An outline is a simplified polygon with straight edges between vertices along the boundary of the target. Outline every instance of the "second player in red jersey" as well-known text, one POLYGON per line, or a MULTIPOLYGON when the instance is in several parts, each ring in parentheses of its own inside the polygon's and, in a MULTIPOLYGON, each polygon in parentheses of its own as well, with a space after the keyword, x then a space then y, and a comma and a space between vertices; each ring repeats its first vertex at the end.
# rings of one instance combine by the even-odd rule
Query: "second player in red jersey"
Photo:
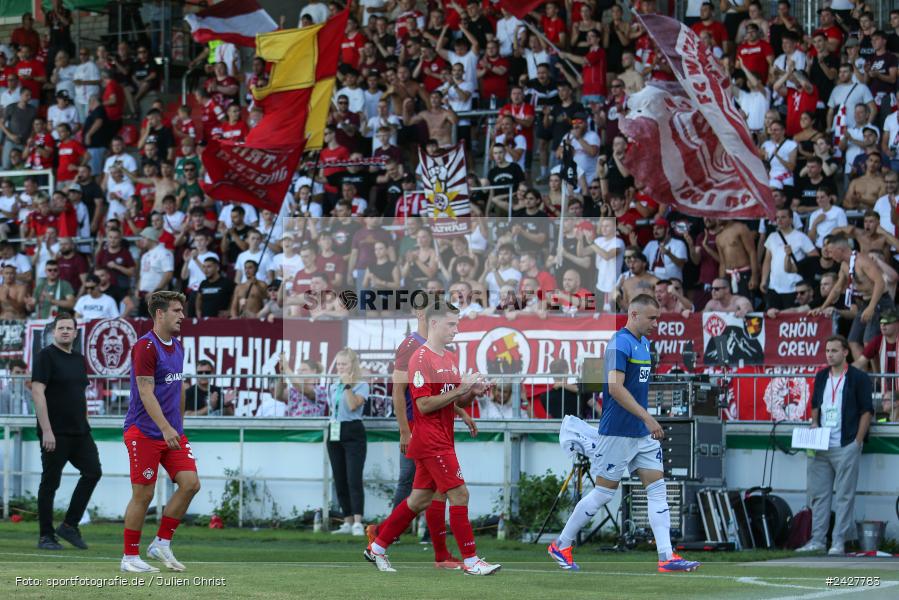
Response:
POLYGON ((409 525, 416 516, 427 509, 437 492, 445 493, 450 503, 450 526, 463 558, 462 571, 472 575, 492 575, 500 569, 500 565, 488 563, 477 556, 473 532, 468 516, 469 494, 455 453, 453 427, 457 405, 469 404, 476 394, 483 393, 487 386, 479 374, 472 373, 461 376, 456 355, 447 348, 458 332, 459 312, 453 305, 442 303, 428 309, 426 316, 428 329, 427 342, 414 352, 409 362, 408 372, 415 424, 406 456, 415 459, 415 475, 412 492, 407 499, 397 505, 389 517, 379 526, 377 538, 368 544, 363 556, 383 572, 393 572, 385 550, 409 525))

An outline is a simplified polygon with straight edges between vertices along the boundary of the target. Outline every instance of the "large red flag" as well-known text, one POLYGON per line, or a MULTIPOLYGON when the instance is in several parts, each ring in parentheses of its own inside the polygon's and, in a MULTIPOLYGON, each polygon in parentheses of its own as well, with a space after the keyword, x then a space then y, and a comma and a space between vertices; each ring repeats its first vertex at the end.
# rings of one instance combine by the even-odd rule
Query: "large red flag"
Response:
POLYGON ((246 202, 260 208, 279 211, 297 165, 304 150, 320 148, 334 86, 340 45, 343 39, 348 14, 346 10, 323 24, 296 30, 279 31, 257 37, 257 55, 272 64, 267 86, 252 90, 257 103, 263 110, 263 118, 249 133, 244 143, 211 140, 202 157, 209 179, 203 186, 205 192, 217 200, 246 202))
POLYGON ((519 19, 523 19, 531 13, 550 0, 500 0, 499 4, 500 8, 504 9, 519 19))
POLYGON ((620 122, 621 131, 633 141, 625 157, 625 164, 638 181, 645 185, 656 201, 674 205, 679 210, 695 216, 746 218, 773 217, 773 202, 766 169, 759 157, 745 121, 733 101, 728 77, 709 51, 693 31, 675 20, 664 16, 635 14, 654 41, 679 81, 664 84, 654 83, 628 98, 628 114, 620 122))

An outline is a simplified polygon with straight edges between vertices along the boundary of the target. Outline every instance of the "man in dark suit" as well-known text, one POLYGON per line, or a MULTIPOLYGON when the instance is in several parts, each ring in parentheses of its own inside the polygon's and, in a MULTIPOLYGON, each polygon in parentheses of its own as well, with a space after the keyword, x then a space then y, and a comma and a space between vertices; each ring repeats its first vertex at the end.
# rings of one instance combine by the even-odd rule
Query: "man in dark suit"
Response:
POLYGON ((844 543, 854 538, 854 502, 857 486, 860 457, 874 411, 872 398, 873 388, 870 378, 866 373, 848 364, 849 343, 845 337, 837 335, 827 339, 825 350, 828 367, 817 373, 814 385, 811 428, 826 427, 830 429, 829 449, 825 451, 816 451, 807 463, 807 487, 812 513, 812 539, 797 551, 808 552, 824 550, 832 507, 835 517, 831 546, 827 555, 839 556, 844 554, 844 543))

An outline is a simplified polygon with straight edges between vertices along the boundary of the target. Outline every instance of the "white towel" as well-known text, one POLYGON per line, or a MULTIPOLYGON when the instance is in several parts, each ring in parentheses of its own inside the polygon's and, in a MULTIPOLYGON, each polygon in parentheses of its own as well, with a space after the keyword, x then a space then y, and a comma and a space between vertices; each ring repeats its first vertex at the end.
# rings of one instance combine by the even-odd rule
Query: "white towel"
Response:
MULTIPOLYGON (((579 418, 572 415, 564 416, 560 429, 559 438, 560 445, 574 464, 578 459, 578 455, 583 455, 591 461, 591 475, 595 476, 594 469, 594 463, 599 456, 599 436, 597 427, 590 425, 579 418)), ((596 469, 600 466, 597 462, 596 469)))

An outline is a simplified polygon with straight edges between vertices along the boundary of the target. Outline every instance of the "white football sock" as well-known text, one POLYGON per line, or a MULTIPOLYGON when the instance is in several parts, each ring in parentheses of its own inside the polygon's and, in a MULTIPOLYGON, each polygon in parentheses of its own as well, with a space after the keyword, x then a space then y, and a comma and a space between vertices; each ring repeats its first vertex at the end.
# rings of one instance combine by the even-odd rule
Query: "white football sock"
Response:
POLYGON ((658 554, 660 561, 670 560, 673 554, 670 536, 670 511, 667 499, 666 483, 663 478, 646 486, 648 517, 655 540, 658 554))
POLYGON ((479 560, 480 560, 478 556, 474 555, 476 556, 469 557, 464 559, 464 563, 466 568, 470 568, 476 565, 479 560))
POLYGON ((163 539, 157 536, 156 536, 154 542, 155 545, 166 547, 170 546, 171 540, 169 540, 163 539))
POLYGON ((373 552, 377 554, 384 554, 386 553, 386 549, 375 542, 372 542, 371 547, 373 552))
POLYGON ((568 520, 559 537, 558 545, 560 549, 568 548, 572 545, 578 533, 597 513, 599 509, 614 497, 616 490, 597 486, 579 501, 568 520))

